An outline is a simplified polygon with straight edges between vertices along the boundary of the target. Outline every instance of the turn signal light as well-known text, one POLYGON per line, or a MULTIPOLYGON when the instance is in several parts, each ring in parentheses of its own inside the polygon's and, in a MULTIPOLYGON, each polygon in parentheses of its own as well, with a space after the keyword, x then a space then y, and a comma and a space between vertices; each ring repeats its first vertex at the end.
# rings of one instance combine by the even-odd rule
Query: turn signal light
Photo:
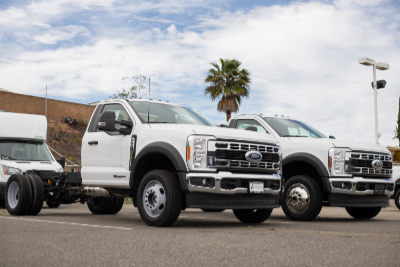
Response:
POLYGON ((187 161, 191 160, 190 159, 190 146, 187 146, 187 161))
POLYGON ((333 167, 332 166, 332 158, 333 157, 329 156, 329 168, 333 167))

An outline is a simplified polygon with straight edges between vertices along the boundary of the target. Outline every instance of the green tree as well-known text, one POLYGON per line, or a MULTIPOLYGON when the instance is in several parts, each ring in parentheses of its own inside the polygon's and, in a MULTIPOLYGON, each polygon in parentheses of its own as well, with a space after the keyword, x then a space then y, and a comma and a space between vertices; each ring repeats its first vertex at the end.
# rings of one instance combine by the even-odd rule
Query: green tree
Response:
POLYGON ((209 94, 212 100, 220 99, 217 106, 217 110, 221 112, 225 112, 227 121, 229 121, 232 112, 238 112, 242 99, 249 96, 250 86, 251 80, 249 71, 245 69, 240 69, 241 62, 235 59, 230 60, 228 59, 224 60, 220 58, 221 68, 216 62, 210 63, 214 68, 210 69, 205 80, 209 85, 205 90, 205 95, 209 94))
MULTIPOLYGON (((142 98, 146 95, 148 95, 148 79, 149 77, 139 74, 139 75, 131 77, 124 77, 120 80, 126 81, 130 80, 133 84, 130 88, 126 89, 122 89, 122 91, 118 91, 118 92, 110 96, 109 99, 124 98, 142 98)), ((153 85, 156 82, 152 82, 153 85)))
POLYGON ((399 139, 399 147, 400 145, 400 96, 399 98, 399 109, 398 114, 397 125, 395 131, 394 130, 395 135, 393 139, 399 139))

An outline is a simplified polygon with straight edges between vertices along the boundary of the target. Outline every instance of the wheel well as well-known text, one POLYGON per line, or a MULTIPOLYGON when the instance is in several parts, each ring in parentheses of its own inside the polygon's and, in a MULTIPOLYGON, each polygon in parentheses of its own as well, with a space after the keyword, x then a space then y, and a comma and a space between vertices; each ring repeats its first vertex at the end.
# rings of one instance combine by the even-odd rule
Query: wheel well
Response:
POLYGON ((141 180, 145 175, 147 173, 150 171, 158 169, 164 170, 168 171, 172 173, 177 177, 176 169, 175 169, 174 165, 170 159, 165 155, 161 153, 152 152, 147 154, 140 159, 136 166, 139 166, 134 170, 133 177, 133 185, 134 189, 137 189, 141 180))
POLYGON ((295 161, 288 163, 283 166, 283 177, 284 175, 286 181, 290 179, 292 177, 296 175, 305 175, 309 176, 315 180, 317 181, 321 188, 322 189, 324 188, 322 182, 321 178, 317 170, 310 164, 306 162, 300 161, 295 161))

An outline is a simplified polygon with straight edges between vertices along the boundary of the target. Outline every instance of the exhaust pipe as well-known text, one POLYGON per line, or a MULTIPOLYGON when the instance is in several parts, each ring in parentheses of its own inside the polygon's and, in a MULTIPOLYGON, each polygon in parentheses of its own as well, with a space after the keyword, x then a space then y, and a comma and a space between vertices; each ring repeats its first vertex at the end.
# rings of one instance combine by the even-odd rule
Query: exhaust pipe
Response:
POLYGON ((65 191, 68 191, 81 193, 87 196, 94 197, 108 197, 110 196, 109 192, 105 189, 100 187, 88 187, 88 186, 81 188, 83 187, 71 187, 69 186, 65 188, 65 191))

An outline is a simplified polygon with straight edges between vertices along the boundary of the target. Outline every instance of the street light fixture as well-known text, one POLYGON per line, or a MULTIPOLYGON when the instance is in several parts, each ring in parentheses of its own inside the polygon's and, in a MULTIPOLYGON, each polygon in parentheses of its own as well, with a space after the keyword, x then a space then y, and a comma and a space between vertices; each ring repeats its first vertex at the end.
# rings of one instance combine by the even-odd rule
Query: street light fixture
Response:
MULTIPOLYGON (((374 103, 375 123, 375 140, 376 144, 379 144, 378 138, 378 124, 377 105, 377 89, 376 73, 376 69, 382 70, 386 70, 389 69, 389 64, 388 64, 381 62, 376 63, 375 60, 367 58, 360 58, 358 63, 364 65, 369 66, 373 65, 373 77, 374 97, 374 103)), ((383 89, 386 84, 386 80, 382 87, 383 89)))

